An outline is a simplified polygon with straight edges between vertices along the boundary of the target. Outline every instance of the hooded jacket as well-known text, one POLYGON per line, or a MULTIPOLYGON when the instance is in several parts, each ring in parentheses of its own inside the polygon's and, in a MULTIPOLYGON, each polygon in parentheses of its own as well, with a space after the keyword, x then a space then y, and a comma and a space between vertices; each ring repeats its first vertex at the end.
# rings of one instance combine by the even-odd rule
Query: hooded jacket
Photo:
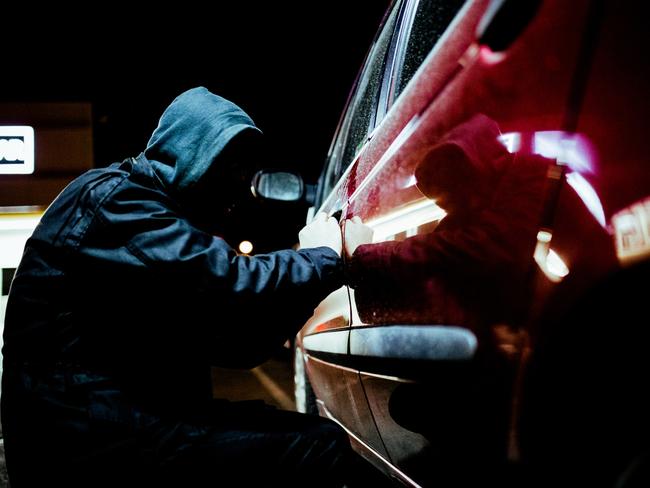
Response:
POLYGON ((39 456, 34 449, 50 436, 92 435, 88 422, 95 418, 136 425, 141 411, 164 415, 199 411, 211 398, 210 365, 252 366, 266 359, 271 351, 298 331, 321 299, 342 284, 341 262, 336 252, 326 247, 298 250, 286 250, 250 257, 238 255, 223 239, 199 229, 190 217, 193 205, 205 198, 208 206, 225 199, 214 199, 214 190, 202 180, 216 173, 228 144, 243 131, 259 132, 250 118, 236 105, 200 87, 179 95, 165 111, 143 154, 108 167, 89 171, 70 183, 48 208, 28 242, 10 290, 4 334, 4 366, 2 396, 2 416, 9 467, 19 456, 39 456))

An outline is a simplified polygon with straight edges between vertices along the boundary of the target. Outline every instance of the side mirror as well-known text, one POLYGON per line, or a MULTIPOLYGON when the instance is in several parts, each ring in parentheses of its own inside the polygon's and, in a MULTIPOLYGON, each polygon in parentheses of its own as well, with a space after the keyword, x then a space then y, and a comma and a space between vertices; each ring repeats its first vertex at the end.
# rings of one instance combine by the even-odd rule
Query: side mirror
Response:
POLYGON ((259 170, 252 179, 251 188, 253 195, 257 198, 290 202, 300 201, 304 198, 308 200, 312 199, 313 186, 305 184, 302 178, 299 174, 285 171, 267 170, 259 170))

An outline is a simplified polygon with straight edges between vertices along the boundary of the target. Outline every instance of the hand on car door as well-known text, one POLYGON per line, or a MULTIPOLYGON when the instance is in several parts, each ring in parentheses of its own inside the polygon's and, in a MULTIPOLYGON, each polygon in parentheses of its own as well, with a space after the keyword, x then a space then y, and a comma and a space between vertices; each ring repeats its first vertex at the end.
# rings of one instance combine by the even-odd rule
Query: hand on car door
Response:
POLYGON ((346 220, 345 225, 345 253, 349 258, 354 252, 359 245, 370 243, 372 242, 373 234, 373 229, 367 225, 363 223, 359 216, 355 216, 351 219, 346 220))
POLYGON ((300 248, 312 248, 324 246, 332 248, 340 255, 342 250, 341 234, 338 222, 334 217, 328 217, 326 213, 320 211, 311 222, 302 229, 299 233, 300 248))

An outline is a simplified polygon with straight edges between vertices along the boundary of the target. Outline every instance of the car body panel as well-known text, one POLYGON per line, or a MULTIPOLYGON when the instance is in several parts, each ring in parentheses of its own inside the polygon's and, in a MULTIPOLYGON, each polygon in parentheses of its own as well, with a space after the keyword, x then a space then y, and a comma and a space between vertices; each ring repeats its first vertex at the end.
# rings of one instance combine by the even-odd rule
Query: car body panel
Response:
MULTIPOLYGON (((562 130, 574 71, 579 53, 584 10, 576 5, 573 17, 563 17, 565 25, 544 18, 544 9, 511 50, 496 63, 497 55, 475 45, 468 48, 462 57, 462 69, 456 69, 452 78, 424 110, 414 112, 410 120, 378 160, 371 163, 362 155, 358 164, 372 166, 361 183, 353 170, 347 187, 351 192, 345 217, 359 216, 376 230, 375 241, 398 239, 435 232, 435 227, 445 215, 435 202, 425 197, 415 186, 415 167, 423 150, 432 146, 456 124, 476 114, 485 114, 498 122, 502 133, 562 130), (541 56, 535 52, 545 53, 554 69, 537 61, 541 56), (545 39, 544 45, 536 45, 539 39, 545 39)), ((509 445, 506 395, 489 408, 485 407, 488 397, 497 390, 506 391, 515 375, 516 362, 507 363, 513 352, 509 350, 494 381, 467 373, 450 383, 448 374, 442 382, 433 381, 410 392, 420 405, 437 406, 449 430, 438 432, 436 425, 439 420, 435 415, 419 415, 419 422, 412 421, 418 414, 411 414, 407 427, 399 428, 389 410, 404 387, 398 377, 393 380, 362 375, 373 414, 393 463, 418 482, 434 483, 421 467, 447 463, 449 456, 486 458, 486 453, 500 452, 505 459, 509 445), (478 417, 463 406, 480 400, 484 402, 481 411, 481 422, 468 422, 478 417), (481 429, 482 425, 500 425, 499 442, 490 442, 497 434, 481 429), (462 384, 476 396, 459 395, 454 388, 455 383, 462 384), (465 443, 457 445, 462 430, 466 436, 465 443), (448 412, 462 412, 466 413, 453 418, 448 412), (462 450, 469 445, 474 452, 462 450)), ((373 289, 361 300, 355 298, 354 307, 363 324, 404 323, 460 325, 476 330, 475 316, 480 315, 482 310, 465 309, 477 303, 470 294, 481 294, 485 287, 503 287, 501 295, 510 296, 515 304, 526 298, 513 292, 514 283, 487 283, 468 287, 468 297, 457 298, 449 295, 433 280, 416 281, 406 272, 397 285, 411 295, 396 299, 395 288, 380 295, 373 289)), ((481 338, 486 355, 496 355, 501 351, 497 333, 481 338)), ((521 269, 528 270, 534 265, 531 254, 522 256, 521 269)), ((521 325, 513 320, 490 325, 513 330, 521 325)), ((481 278, 461 268, 456 271, 464 274, 464 279, 476 281, 481 278)), ((504 233, 519 230, 504 221, 504 233)), ((362 288, 356 290, 355 297, 365 296, 362 288)), ((380 137, 384 128, 382 124, 374 137, 380 137)), ((490 243, 477 242, 475 244, 490 248, 490 243)), ((528 233, 531 244, 537 233, 528 233)))
MULTIPOLYGON (((355 445, 381 469, 408 485, 432 486, 449 482, 468 465, 495 476, 516 462, 547 462, 556 443, 549 433, 581 443, 566 428, 561 433, 544 418, 544 407, 531 405, 530 384, 551 395, 538 405, 550 405, 558 419, 564 417, 562 402, 550 387, 528 379, 528 371, 548 363, 547 341, 564 341, 559 325, 581 310, 592 291, 629 268, 646 262, 650 251, 650 176, 645 148, 649 102, 643 97, 650 69, 640 37, 643 28, 632 6, 603 2, 546 0, 535 10, 533 18, 505 49, 493 49, 479 38, 492 9, 517 2, 468 1, 393 105, 390 94, 379 99, 378 122, 320 209, 332 214, 341 210, 342 220, 358 216, 375 230, 374 243, 389 243, 390 279, 360 283, 340 295, 338 305, 345 320, 337 323, 336 355, 321 355, 318 360, 345 371, 345 378, 323 374, 323 363, 308 370, 315 390, 329 414, 360 440, 355 445)), ((319 310, 299 335, 306 342, 330 327, 319 310)), ((567 353, 580 357, 580 334, 566 335, 567 353)), ((399 67, 392 66, 385 74, 388 87, 399 67)), ((608 313, 617 313, 614 298, 608 313)))

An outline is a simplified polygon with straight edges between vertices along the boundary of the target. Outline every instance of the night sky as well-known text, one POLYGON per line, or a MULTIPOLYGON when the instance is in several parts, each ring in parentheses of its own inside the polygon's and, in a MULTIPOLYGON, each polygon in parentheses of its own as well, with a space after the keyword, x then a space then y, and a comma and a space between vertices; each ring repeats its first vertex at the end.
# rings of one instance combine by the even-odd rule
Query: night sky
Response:
MULTIPOLYGON (((181 91, 200 84, 240 105, 266 134, 270 149, 269 166, 298 169, 310 183, 317 178, 348 94, 389 2, 385 0, 358 2, 333 0, 326 2, 240 2, 234 5, 217 2, 201 7, 187 7, 135 17, 126 10, 95 11, 91 19, 77 21, 58 12, 57 20, 33 27, 39 38, 33 47, 17 47, 10 76, 4 76, 0 101, 91 101, 93 106, 95 166, 103 166, 141 152, 164 109, 181 91)), ((286 236, 299 227, 305 210, 279 206, 266 210, 272 215, 286 215, 285 228, 280 233, 286 236)), ((264 248, 286 245, 289 241, 276 239, 266 242, 264 248)), ((10 36, 24 37, 24 33, 11 31, 10 36)))
POLYGON ((249 113, 289 164, 301 165, 308 176, 315 176, 329 145, 339 116, 363 59, 388 4, 387 0, 361 2, 364 6, 342 0, 332 0, 319 5, 308 2, 288 2, 270 7, 270 2, 242 2, 226 7, 217 2, 201 10, 159 13, 151 18, 129 18, 127 12, 110 12, 107 22, 57 21, 38 29, 40 39, 31 47, 20 48, 2 81, 1 101, 89 101, 93 103, 96 137, 95 145, 96 165, 101 166, 142 150, 164 108, 183 90, 200 84, 233 101, 249 113))

